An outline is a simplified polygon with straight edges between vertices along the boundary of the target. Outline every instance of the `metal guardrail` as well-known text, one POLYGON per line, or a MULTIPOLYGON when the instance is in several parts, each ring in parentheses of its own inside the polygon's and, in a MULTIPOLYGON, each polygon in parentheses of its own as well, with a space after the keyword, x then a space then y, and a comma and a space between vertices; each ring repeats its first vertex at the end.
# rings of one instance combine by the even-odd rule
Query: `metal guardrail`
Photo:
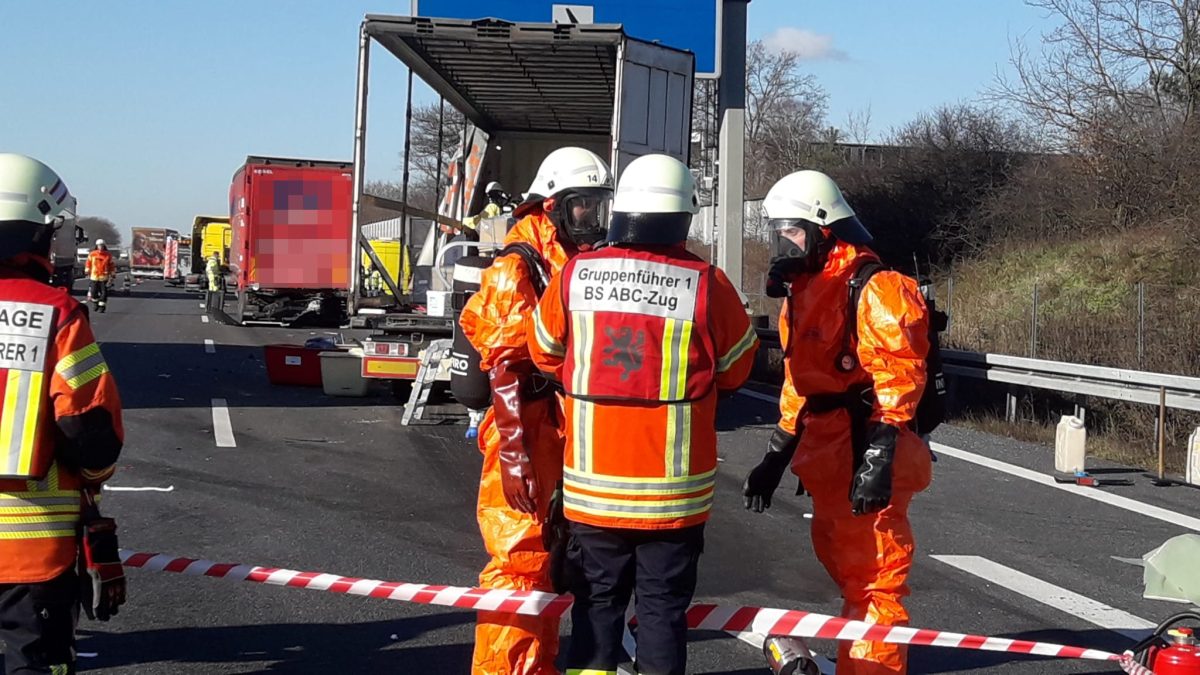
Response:
MULTIPOLYGON (((1200 378, 1002 355, 943 349, 942 357, 945 374, 1066 393, 1070 393, 1158 406, 1164 399, 1167 408, 1200 412, 1200 378)), ((780 348, 779 331, 759 329, 758 334, 764 346, 780 348)))
POLYGON ((1165 394, 1165 407, 1179 410, 1200 411, 1200 378, 993 354, 985 354, 954 350, 942 350, 944 371, 948 374, 1056 391, 1159 406, 1165 394))

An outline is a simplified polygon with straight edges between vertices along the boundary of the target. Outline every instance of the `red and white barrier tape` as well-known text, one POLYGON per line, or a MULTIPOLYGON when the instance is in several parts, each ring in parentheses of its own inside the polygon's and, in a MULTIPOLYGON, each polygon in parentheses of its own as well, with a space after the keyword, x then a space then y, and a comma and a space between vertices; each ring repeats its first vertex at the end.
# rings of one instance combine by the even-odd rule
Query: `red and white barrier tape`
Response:
POLYGON ((1119 663, 1123 671, 1129 675, 1156 675, 1151 669, 1134 662, 1134 653, 1127 651, 1119 657, 1119 663))
MULTIPOLYGON (((523 591, 428 585, 354 578, 328 574, 172 557, 162 554, 138 553, 121 550, 121 558, 124 566, 196 576, 215 577, 423 604, 537 616, 562 617, 573 602, 572 596, 535 591, 523 591)), ((900 644, 943 647, 1067 658, 1118 662, 1130 675, 1154 675, 1151 671, 1133 662, 1129 655, 1121 656, 1109 652, 1050 643, 1016 640, 896 626, 886 626, 795 610, 696 604, 688 610, 688 624, 690 629, 741 632, 839 640, 864 640, 900 644)))
POLYGON ((320 573, 235 564, 217 563, 205 560, 171 557, 163 554, 135 553, 121 550, 121 559, 124 566, 196 576, 206 576, 355 595, 423 604, 537 616, 562 616, 574 601, 571 597, 536 591, 501 590, 390 582, 320 573))

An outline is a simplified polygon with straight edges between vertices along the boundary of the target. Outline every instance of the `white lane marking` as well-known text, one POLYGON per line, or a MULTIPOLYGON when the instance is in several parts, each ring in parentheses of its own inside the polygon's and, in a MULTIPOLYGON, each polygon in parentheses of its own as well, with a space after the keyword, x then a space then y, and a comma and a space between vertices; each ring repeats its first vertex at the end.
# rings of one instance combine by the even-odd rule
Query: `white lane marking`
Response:
POLYGON ((165 488, 159 487, 127 487, 111 486, 106 484, 101 488, 105 491, 147 492, 172 492, 176 488, 172 485, 165 488))
MULTIPOLYGON (((761 651, 766 638, 761 634, 750 632, 743 632, 725 631, 730 635, 748 644, 752 645, 761 651)), ((836 670, 836 665, 829 659, 815 652, 812 652, 813 658, 817 663, 822 673, 826 675, 833 675, 836 670)))
POLYGON ((209 323, 210 319, 211 318, 207 315, 201 315, 201 319, 203 323, 209 323))
POLYGON ((1155 628, 1155 624, 1139 617, 979 556, 931 555, 934 559, 985 580, 1098 626, 1134 640, 1139 640, 1145 637, 1148 631, 1155 628))
POLYGON ((206 353, 213 354, 215 353, 215 344, 214 340, 210 339, 204 339, 204 344, 206 353))
POLYGON ((236 443, 233 432, 226 399, 212 399, 212 408, 214 435, 217 447, 236 447, 236 443))
POLYGON ((1069 483, 1065 484, 1056 482, 1052 476, 980 455, 937 443, 931 443, 931 448, 940 455, 944 455, 996 470, 1020 478, 1123 509, 1178 526, 1200 532, 1200 519, 1091 487, 1081 486, 1069 483))
POLYGON ((738 390, 739 394, 762 401, 778 405, 780 401, 780 395, 771 395, 748 389, 743 389, 738 390))

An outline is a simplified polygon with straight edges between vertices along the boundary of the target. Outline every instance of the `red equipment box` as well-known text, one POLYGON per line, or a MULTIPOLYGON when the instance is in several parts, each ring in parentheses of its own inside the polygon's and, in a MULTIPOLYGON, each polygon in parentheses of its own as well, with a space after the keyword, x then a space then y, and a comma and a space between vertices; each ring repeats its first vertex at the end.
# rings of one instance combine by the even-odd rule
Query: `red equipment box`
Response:
POLYGON ((329 350, 305 347, 301 345, 274 344, 264 346, 265 357, 268 379, 272 384, 319 387, 323 386, 321 370, 320 353, 329 350))

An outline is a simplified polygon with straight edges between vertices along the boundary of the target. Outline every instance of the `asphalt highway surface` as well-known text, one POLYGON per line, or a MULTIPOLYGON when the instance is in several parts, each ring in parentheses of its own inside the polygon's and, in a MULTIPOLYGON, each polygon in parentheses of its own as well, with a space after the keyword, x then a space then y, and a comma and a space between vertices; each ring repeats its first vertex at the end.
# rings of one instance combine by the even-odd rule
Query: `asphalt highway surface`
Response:
MULTIPOLYGON (((204 318, 199 296, 147 281, 92 320, 104 353, 119 382, 125 407, 126 447, 102 507, 118 520, 123 549, 375 579, 471 586, 485 560, 473 512, 481 457, 473 441, 464 438, 465 418, 454 405, 434 405, 425 424, 401 427, 402 406, 384 389, 367 398, 332 398, 313 388, 272 386, 265 373, 263 345, 300 342, 330 331, 228 326, 204 318)), ((912 626, 1121 651, 1147 626, 1180 607, 1141 598, 1141 568, 1121 559, 1139 558, 1172 536, 1200 530, 1200 492, 1187 487, 1155 488, 1134 469, 1108 468, 1135 480, 1134 487, 1058 488, 1048 482, 1053 450, 948 426, 935 433, 937 461, 933 486, 915 499, 911 513, 919 549, 911 579, 912 626)), ((110 623, 80 623, 80 670, 101 673, 468 673, 474 613, 369 598, 131 569, 129 602, 110 623)), ((758 461, 778 414, 774 404, 743 394, 722 404, 718 500, 708 528, 697 601, 838 613, 840 596, 813 555, 808 537, 809 500, 792 495, 794 480, 786 477, 771 510, 761 516, 743 510, 739 491, 745 473, 758 461)), ((912 648, 912 673, 1119 673, 1112 664, 937 648, 912 648)), ((766 674, 758 647, 723 633, 692 633, 689 673, 766 674)), ((837 651, 830 642, 811 645, 826 657, 837 651)))

